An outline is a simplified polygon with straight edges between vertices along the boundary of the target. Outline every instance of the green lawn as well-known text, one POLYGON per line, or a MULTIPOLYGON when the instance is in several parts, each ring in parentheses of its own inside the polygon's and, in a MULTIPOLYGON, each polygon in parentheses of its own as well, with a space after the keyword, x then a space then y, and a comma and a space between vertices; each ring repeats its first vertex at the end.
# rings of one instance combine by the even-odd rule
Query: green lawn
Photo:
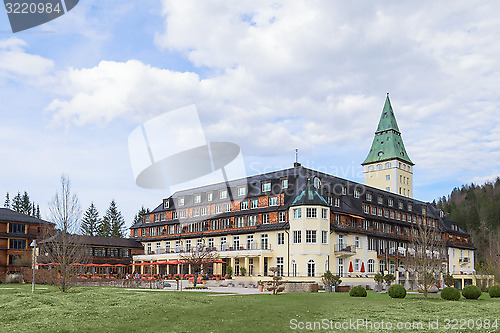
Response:
MULTIPOLYGON (((0 284, 0 332, 210 332, 287 332, 308 330, 290 329, 290 320, 294 319, 298 322, 312 322, 327 319, 339 324, 350 320, 365 319, 375 325, 383 321, 393 323, 393 332, 421 331, 444 332, 445 319, 500 320, 500 299, 492 299, 484 293, 478 301, 462 300, 455 302, 446 301, 434 296, 427 300, 413 299, 413 294, 403 300, 394 300, 385 295, 369 292, 368 298, 352 298, 344 293, 285 294, 277 296, 268 295, 210 296, 206 293, 189 292, 129 291, 117 288, 76 288, 64 294, 51 286, 39 286, 48 289, 38 290, 33 296, 30 285, 10 285, 0 284), (398 330, 396 326, 398 322, 422 322, 424 330, 417 328, 410 330, 404 329, 398 330), (430 330, 427 323, 439 319, 439 330, 430 330)), ((341 331, 363 332, 373 331, 362 326, 357 330, 345 329, 341 331)), ((479 332, 500 332, 498 328, 473 330, 479 332)), ((464 330, 457 329, 450 332, 459 332, 464 330)))

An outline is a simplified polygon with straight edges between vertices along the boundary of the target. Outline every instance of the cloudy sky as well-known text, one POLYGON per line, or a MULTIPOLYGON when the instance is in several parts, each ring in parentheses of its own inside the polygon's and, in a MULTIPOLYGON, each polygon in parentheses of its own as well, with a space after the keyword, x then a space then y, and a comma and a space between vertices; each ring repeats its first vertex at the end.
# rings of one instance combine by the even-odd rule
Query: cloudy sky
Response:
POLYGON ((27 190, 47 218, 47 204, 56 191, 61 174, 68 174, 84 210, 94 201, 102 215, 113 198, 129 224, 141 204, 154 209, 168 191, 142 189, 135 185, 128 153, 128 135, 140 124, 167 111, 193 104, 197 107, 207 141, 232 141, 241 147, 248 175, 292 166, 295 148, 300 148, 299 159, 304 165, 357 181, 362 181, 361 163, 368 153, 387 92, 390 96, 409 156, 415 164, 414 197, 428 202, 445 194, 461 184, 491 180, 500 174, 500 41, 500 3, 493 1, 251 1, 83 0, 71 12, 49 23, 17 34, 11 32, 6 12, 0 9, 0 152, 0 195, 27 190))

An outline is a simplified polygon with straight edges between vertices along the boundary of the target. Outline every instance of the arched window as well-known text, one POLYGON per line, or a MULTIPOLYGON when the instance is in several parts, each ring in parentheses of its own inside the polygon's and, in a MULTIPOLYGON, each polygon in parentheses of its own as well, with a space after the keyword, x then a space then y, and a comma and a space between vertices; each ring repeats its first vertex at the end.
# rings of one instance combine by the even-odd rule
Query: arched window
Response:
POLYGON ((308 277, 314 277, 316 274, 316 265, 314 260, 310 259, 307 263, 307 271, 308 277))
POLYGON ((367 262, 367 272, 370 273, 374 273, 375 267, 375 263, 374 259, 369 259, 367 262))
POLYGON ((294 277, 298 276, 297 271, 297 264, 295 260, 292 260, 291 264, 292 266, 292 276, 294 277))

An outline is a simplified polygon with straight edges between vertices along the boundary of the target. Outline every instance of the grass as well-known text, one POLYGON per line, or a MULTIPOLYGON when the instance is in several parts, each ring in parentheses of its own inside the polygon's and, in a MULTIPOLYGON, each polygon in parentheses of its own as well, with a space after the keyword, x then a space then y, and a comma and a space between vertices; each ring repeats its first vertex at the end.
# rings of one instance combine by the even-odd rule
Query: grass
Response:
MULTIPOLYGON (((278 332, 307 331, 290 329, 290 320, 295 318, 299 322, 312 322, 326 319, 338 322, 360 319, 365 319, 373 322, 392 322, 394 332, 422 331, 444 332, 445 319, 498 319, 500 311, 500 299, 492 299, 485 293, 476 301, 462 299, 456 302, 445 301, 434 295, 426 300, 413 298, 421 296, 410 295, 402 300, 390 299, 388 295, 370 292, 366 298, 352 298, 346 293, 336 293, 286 294, 275 296, 264 294, 257 295, 211 296, 207 293, 195 292, 131 291, 118 288, 75 288, 64 294, 49 285, 31 295, 31 285, 0 285, 0 332, 223 332, 278 332), (397 322, 422 322, 424 329, 396 329, 397 322), (428 321, 439 320, 440 330, 429 330, 428 321)), ((473 330, 477 332, 500 332, 497 327, 487 330, 473 330)), ((368 332, 372 330, 362 328, 342 331, 368 332)), ((331 330, 315 330, 325 332, 331 330)))

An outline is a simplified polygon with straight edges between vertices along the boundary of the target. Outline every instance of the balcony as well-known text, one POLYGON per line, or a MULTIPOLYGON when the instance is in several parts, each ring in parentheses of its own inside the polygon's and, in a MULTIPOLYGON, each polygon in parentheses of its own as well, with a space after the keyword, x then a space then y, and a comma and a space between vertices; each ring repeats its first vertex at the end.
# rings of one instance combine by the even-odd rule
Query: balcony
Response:
POLYGON ((338 257, 347 257, 352 256, 356 254, 356 249, 353 245, 341 244, 336 244, 334 247, 335 255, 338 257))
POLYGON ((469 257, 461 257, 463 258, 459 258, 459 262, 461 265, 465 265, 470 263, 470 261, 469 257))

